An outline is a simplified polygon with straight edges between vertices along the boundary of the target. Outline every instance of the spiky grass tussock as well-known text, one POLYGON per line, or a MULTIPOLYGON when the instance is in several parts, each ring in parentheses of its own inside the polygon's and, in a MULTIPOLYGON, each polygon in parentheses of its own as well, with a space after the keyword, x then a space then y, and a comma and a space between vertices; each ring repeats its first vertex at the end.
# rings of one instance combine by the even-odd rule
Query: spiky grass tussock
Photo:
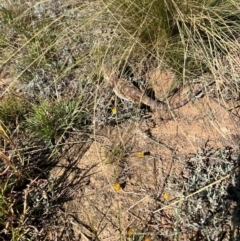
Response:
POLYGON ((86 125, 91 122, 91 118, 88 112, 82 109, 82 100, 66 100, 59 102, 43 102, 39 104, 33 106, 33 113, 27 118, 26 123, 27 129, 29 129, 32 133, 36 135, 40 138, 46 141, 52 141, 52 143, 55 143, 55 140, 61 136, 65 132, 71 130, 76 126, 82 126, 86 125))

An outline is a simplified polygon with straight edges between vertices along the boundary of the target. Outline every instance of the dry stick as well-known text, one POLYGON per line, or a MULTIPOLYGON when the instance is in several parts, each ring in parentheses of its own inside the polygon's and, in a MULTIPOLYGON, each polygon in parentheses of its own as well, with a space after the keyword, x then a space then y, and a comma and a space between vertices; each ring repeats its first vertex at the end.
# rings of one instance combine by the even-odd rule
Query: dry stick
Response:
POLYGON ((158 211, 164 210, 170 208, 176 204, 177 204, 193 196, 214 185, 230 177, 230 174, 231 176, 233 172, 225 176, 220 179, 215 181, 204 187, 200 189, 195 192, 188 195, 184 197, 182 197, 178 200, 171 203, 170 204, 159 209, 154 211, 153 213, 160 212, 158 211))

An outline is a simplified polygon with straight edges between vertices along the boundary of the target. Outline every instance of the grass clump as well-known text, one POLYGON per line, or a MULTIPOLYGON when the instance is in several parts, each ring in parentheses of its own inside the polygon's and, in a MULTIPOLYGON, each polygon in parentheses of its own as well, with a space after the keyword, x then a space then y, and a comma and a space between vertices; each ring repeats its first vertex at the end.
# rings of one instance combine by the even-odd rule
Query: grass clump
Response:
POLYGON ((127 0, 115 1, 104 1, 107 8, 116 24, 116 26, 125 36, 125 44, 118 48, 119 52, 123 52, 127 56, 122 58, 136 58, 143 49, 145 54, 157 59, 159 63, 172 68, 181 76, 187 76, 196 73, 200 73, 207 70, 213 71, 217 69, 212 60, 219 54, 226 54, 230 49, 237 50, 240 46, 235 42, 238 36, 240 19, 240 10, 237 1, 203 1, 199 0, 191 1, 165 1, 161 0, 149 1, 135 0, 130 2, 127 0))
POLYGON ((117 164, 122 161, 124 160, 122 159, 124 159, 126 155, 126 151, 124 149, 121 145, 117 145, 113 146, 110 150, 106 150, 106 151, 105 155, 107 159, 109 164, 112 164, 117 163, 117 164))
POLYGON ((30 108, 30 104, 24 99, 19 97, 13 96, 8 96, 0 101, 0 119, 4 125, 12 130, 17 127, 18 124, 25 120, 25 115, 29 112, 30 108))
POLYGON ((24 240, 25 235, 28 231, 22 227, 25 220, 24 215, 25 217, 26 211, 24 208, 22 188, 23 186, 25 187, 28 182, 28 178, 31 172, 29 168, 27 172, 23 165, 25 165, 24 159, 16 149, 16 145, 13 139, 9 136, 4 127, 0 124, 0 134, 1 140, 5 141, 6 150, 8 145, 8 148, 16 155, 10 156, 7 151, 2 148, 0 150, 0 158, 1 162, 0 167, 0 173, 1 171, 0 180, 1 189, 0 196, 0 236, 2 240, 24 240))
POLYGON ((0 123, 0 175, 0 185, 1 189, 0 194, 0 239, 3 240, 19 241, 32 240, 44 240, 47 232, 46 225, 46 220, 49 220, 56 212, 58 199, 61 195, 57 194, 57 189, 55 180, 48 178, 49 169, 46 161, 50 165, 52 159, 49 158, 50 153, 48 149, 44 147, 41 151, 28 152, 23 150, 35 150, 29 138, 28 146, 26 147, 22 142, 26 141, 22 135, 21 142, 12 138, 5 129, 5 127, 0 123), (44 227, 44 232, 39 231, 44 227))
POLYGON ((43 140, 47 141, 51 141, 52 144, 56 142, 54 141, 61 136, 61 135, 77 126, 81 126, 82 127, 91 121, 91 117, 90 113, 85 109, 83 109, 82 104, 82 100, 66 100, 59 102, 48 102, 44 101, 39 104, 33 105, 33 113, 26 119, 26 124, 29 130, 36 136, 43 140))

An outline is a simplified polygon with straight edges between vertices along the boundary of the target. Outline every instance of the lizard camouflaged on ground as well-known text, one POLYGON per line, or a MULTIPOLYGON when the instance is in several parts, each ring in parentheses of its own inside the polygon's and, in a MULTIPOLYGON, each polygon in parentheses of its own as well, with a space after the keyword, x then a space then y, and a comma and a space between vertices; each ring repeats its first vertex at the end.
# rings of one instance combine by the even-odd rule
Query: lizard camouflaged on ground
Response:
MULTIPOLYGON (((168 104, 164 102, 157 100, 155 100, 147 96, 146 94, 129 82, 124 78, 118 78, 118 77, 115 71, 111 69, 112 68, 104 64, 103 69, 103 73, 105 78, 113 88, 114 93, 120 98, 129 101, 139 104, 142 103, 150 107, 154 110, 172 110, 177 109, 185 105, 189 102, 194 99, 200 94, 204 95, 204 88, 201 88, 197 90, 192 93, 187 97, 181 101, 177 103, 173 104, 168 104)), ((215 83, 213 82, 208 85, 215 83)))

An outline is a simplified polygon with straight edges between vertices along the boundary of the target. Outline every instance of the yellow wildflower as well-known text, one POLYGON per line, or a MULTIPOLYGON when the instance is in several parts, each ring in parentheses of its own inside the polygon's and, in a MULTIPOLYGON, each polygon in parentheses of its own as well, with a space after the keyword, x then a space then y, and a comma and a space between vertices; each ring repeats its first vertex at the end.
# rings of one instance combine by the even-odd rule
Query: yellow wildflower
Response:
POLYGON ((139 152, 135 155, 139 158, 143 158, 144 157, 144 153, 143 152, 139 152))
POLYGON ((164 193, 163 198, 165 199, 163 200, 168 200, 169 198, 169 194, 168 193, 164 193))
POLYGON ((118 192, 121 188, 120 184, 118 183, 116 183, 116 185, 115 183, 113 187, 116 192, 118 192))
POLYGON ((116 114, 117 110, 115 107, 113 108, 112 109, 112 114, 116 114))
POLYGON ((129 236, 133 236, 134 234, 134 230, 130 228, 129 230, 128 228, 127 235, 129 236))
POLYGON ((143 240, 146 241, 152 241, 151 238, 147 237, 143 240))

